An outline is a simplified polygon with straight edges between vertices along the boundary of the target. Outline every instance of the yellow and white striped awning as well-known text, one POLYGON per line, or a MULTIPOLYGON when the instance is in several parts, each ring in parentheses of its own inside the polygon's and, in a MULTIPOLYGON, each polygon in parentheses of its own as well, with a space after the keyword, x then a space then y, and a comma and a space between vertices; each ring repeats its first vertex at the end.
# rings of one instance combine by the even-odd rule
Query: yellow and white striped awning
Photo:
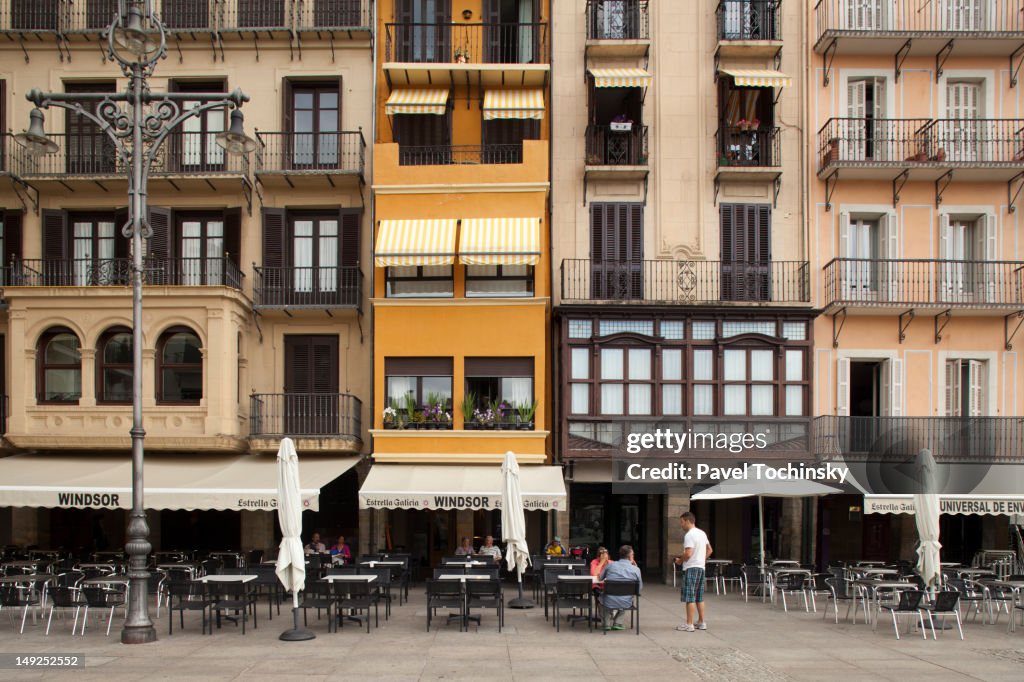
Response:
POLYGON ((539 261, 541 253, 540 230, 540 218, 481 218, 479 219, 463 219, 459 253, 460 263, 467 265, 534 265, 539 261))
POLYGON ((393 91, 385 104, 386 115, 403 114, 421 114, 444 115, 446 111, 449 90, 442 88, 433 88, 429 89, 398 89, 393 91))
POLYGON ((640 68, 617 68, 595 69, 588 70, 594 80, 594 86, 599 88, 620 87, 644 87, 648 86, 652 76, 645 70, 640 68))
POLYGON ((531 89, 529 90, 489 90, 485 92, 483 108, 484 120, 513 119, 529 119, 542 120, 544 111, 544 91, 539 89, 531 89))
POLYGON ((455 261, 456 233, 457 219, 435 219, 433 220, 381 220, 375 251, 375 263, 376 267, 405 266, 450 265, 455 261))
POLYGON ((783 73, 775 70, 740 69, 722 69, 721 72, 732 77, 736 86, 747 87, 783 88, 791 86, 791 78, 783 73))

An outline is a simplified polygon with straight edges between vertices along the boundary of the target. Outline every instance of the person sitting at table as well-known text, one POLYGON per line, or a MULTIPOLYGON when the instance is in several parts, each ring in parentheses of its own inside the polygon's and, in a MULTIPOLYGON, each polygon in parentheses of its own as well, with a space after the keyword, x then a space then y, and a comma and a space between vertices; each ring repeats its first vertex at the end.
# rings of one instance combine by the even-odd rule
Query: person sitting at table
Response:
POLYGON ((551 542, 546 546, 545 550, 546 556, 563 556, 567 555, 567 551, 563 545, 562 545, 560 536, 555 536, 551 542))
POLYGON ((335 544, 330 549, 330 555, 335 556, 340 555, 342 563, 347 564, 351 563, 352 556, 350 547, 346 544, 344 536, 339 535, 335 544))
POLYGON ((313 532, 310 543, 306 544, 304 549, 306 554, 320 553, 326 551, 326 547, 322 541, 319 532, 313 532))
MULTIPOLYGON (((643 586, 641 575, 635 561, 633 548, 628 545, 622 545, 619 550, 619 560, 607 563, 598 576, 600 581, 628 581, 637 582, 641 591, 643 586)), ((623 610, 632 607, 633 599, 632 595, 603 595, 601 601, 602 606, 611 617, 611 624, 604 626, 606 630, 623 630, 624 626, 618 622, 623 610)))
POLYGON ((460 546, 455 551, 455 556, 470 556, 475 553, 470 537, 462 537, 460 546))
MULTIPOLYGON (((590 575, 596 579, 610 562, 609 553, 606 547, 599 546, 596 553, 596 558, 591 561, 590 566, 590 575)), ((600 598, 603 592, 604 582, 594 582, 592 590, 599 609, 600 607, 600 598)))
POLYGON ((485 538, 484 544, 480 547, 477 553, 483 555, 489 555, 495 563, 500 562, 502 558, 501 548, 494 544, 494 537, 488 534, 485 538))

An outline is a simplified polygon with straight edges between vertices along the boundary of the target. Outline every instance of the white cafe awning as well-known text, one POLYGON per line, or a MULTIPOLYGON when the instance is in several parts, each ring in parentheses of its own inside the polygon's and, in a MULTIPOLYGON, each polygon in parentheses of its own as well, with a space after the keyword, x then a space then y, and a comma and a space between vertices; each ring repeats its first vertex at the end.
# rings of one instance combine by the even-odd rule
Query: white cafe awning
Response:
MULTIPOLYGON (((275 455, 217 455, 167 456, 147 454, 145 461, 145 505, 146 509, 223 510, 276 510, 277 486, 277 464, 275 455)), ((0 507, 84 508, 131 509, 131 455, 122 456, 100 455, 22 455, 0 458, 0 507)), ((318 511, 320 488, 355 466, 359 457, 300 457, 300 471, 303 505, 311 511, 318 511)))
MULTIPOLYGON (((1014 515, 1024 515, 1024 495, 957 495, 941 494, 940 499, 940 513, 945 514, 1014 515)), ((883 514, 915 514, 913 496, 909 494, 890 494, 888 495, 864 495, 864 512, 883 514)))
MULTIPOLYGON (((502 482, 500 465, 396 465, 376 464, 371 469, 359 492, 359 508, 464 509, 500 509, 502 482)), ((566 493, 561 467, 524 465, 519 468, 523 499, 526 510, 566 510, 566 493)))

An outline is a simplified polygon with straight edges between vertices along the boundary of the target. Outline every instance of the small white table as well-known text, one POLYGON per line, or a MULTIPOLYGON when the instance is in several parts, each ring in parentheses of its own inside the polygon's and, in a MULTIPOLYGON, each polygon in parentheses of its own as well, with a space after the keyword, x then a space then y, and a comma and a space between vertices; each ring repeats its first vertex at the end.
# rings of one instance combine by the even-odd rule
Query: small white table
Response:
POLYGON ((560 581, 573 582, 587 582, 594 583, 598 582, 598 577, 591 575, 567 575, 560 575, 556 578, 560 581))
POLYGON ((321 579, 322 580, 328 582, 362 582, 371 583, 377 580, 377 575, 354 575, 346 574, 344 575, 328 575, 321 579))
POLYGON ((464 584, 468 578, 468 580, 491 580, 492 578, 487 575, 448 574, 440 574, 437 579, 440 580, 448 580, 453 581, 457 580, 464 584))
POLYGON ((393 561, 381 560, 379 561, 368 561, 360 562, 359 565, 372 568, 379 567, 399 567, 404 565, 404 562, 398 561, 393 561))
POLYGON ((215 575, 207 575, 196 579, 196 582, 209 583, 231 583, 235 582, 245 584, 258 579, 257 575, 248 574, 230 575, 223 575, 217 574, 215 575))

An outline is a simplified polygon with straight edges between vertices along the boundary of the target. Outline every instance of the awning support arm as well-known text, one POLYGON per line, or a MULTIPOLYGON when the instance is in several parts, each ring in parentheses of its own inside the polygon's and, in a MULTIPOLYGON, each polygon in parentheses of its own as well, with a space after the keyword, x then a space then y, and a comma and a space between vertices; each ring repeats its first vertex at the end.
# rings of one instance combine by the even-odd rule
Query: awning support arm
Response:
POLYGON ((954 40, 950 39, 939 51, 936 55, 935 82, 938 83, 943 73, 943 68, 945 63, 953 50, 954 40))
POLYGON ((1014 88, 1017 84, 1022 65, 1024 62, 1024 42, 1009 56, 1009 61, 1010 87, 1014 88))
POLYGON ((839 177, 839 169, 837 169, 825 179, 826 191, 826 198, 825 208, 826 212, 830 211, 832 206, 831 200, 835 190, 839 177))

